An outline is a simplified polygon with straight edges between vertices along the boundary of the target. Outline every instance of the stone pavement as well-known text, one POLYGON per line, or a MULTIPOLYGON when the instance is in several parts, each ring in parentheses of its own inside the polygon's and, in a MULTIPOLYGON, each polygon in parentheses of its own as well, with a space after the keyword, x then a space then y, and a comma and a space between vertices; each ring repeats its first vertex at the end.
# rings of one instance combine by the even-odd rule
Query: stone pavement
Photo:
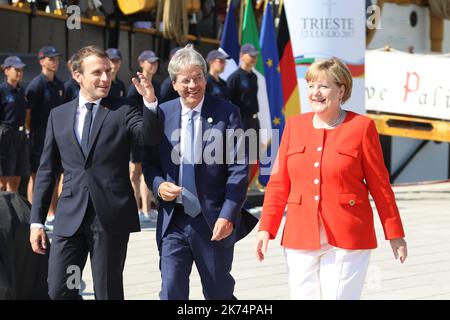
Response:
MULTIPOLYGON (((375 220, 379 247, 373 251, 362 299, 374 300, 381 299, 450 299, 450 182, 443 183, 393 187, 395 192, 405 229, 409 252, 408 260, 402 265, 394 259, 389 242, 384 240, 382 229, 375 210, 375 220)), ((285 262, 280 245, 281 227, 277 239, 270 242, 265 261, 259 264, 253 253, 256 234, 256 229, 235 246, 235 255, 232 273, 236 280, 235 296, 239 299, 289 299, 285 262)), ((155 239, 155 223, 143 223, 142 232, 131 234, 124 274, 125 299, 157 299, 160 286, 159 260, 155 239)), ((194 266, 191 278, 191 299, 203 299, 198 273, 194 266)), ((89 261, 84 272, 83 278, 86 283, 86 288, 83 292, 84 299, 94 299, 89 261)))

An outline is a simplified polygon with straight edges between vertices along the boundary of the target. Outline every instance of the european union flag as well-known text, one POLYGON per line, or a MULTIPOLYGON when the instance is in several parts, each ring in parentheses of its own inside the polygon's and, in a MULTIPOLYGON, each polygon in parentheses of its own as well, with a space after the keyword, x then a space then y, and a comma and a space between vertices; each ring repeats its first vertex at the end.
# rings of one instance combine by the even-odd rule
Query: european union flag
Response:
MULTIPOLYGON (((272 129, 278 130, 279 135, 272 135, 272 139, 277 139, 277 141, 270 141, 273 144, 279 145, 285 123, 284 115, 282 111, 284 102, 283 101, 283 93, 279 65, 279 61, 277 43, 271 4, 269 2, 266 7, 264 14, 262 23, 260 40, 261 54, 261 59, 263 60, 268 99, 271 119, 272 129)), ((272 148, 269 144, 267 152, 267 157, 275 159, 277 148, 272 149, 272 148)), ((259 180, 262 185, 266 185, 270 175, 260 175, 259 180)), ((263 166, 269 167, 273 162, 261 161, 260 166, 260 173, 263 166)))

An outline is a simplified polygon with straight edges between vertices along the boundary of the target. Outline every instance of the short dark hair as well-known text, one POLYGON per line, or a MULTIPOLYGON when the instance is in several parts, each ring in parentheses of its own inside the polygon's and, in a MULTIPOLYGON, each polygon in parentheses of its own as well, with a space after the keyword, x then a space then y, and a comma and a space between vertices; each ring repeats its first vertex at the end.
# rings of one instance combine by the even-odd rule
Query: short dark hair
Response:
POLYGON ((100 58, 104 58, 108 59, 108 55, 107 54, 104 50, 97 46, 93 45, 89 46, 87 46, 80 49, 77 52, 74 56, 74 58, 72 62, 72 72, 78 71, 79 73, 83 73, 83 69, 82 62, 88 57, 93 55, 98 57, 100 58))

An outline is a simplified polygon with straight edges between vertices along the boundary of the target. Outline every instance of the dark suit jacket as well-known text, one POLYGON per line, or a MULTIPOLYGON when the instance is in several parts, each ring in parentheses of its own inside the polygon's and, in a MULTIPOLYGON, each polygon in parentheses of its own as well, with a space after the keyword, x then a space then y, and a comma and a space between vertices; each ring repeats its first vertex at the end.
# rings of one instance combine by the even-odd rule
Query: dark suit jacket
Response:
MULTIPOLYGON (((222 155, 217 157, 219 161, 207 164, 203 159, 202 163, 195 165, 196 181, 196 187, 204 218, 212 231, 218 218, 225 218, 234 223, 234 232, 220 243, 226 246, 230 246, 250 232, 257 223, 257 219, 247 212, 241 212, 241 208, 246 198, 248 183, 248 159, 247 152, 243 152, 244 156, 241 163, 237 162, 238 155, 233 155, 231 163, 227 163, 225 150, 227 139, 226 130, 242 129, 240 117, 238 108, 227 101, 213 97, 209 95, 205 95, 201 116, 203 143, 202 151, 210 154, 214 148, 216 153, 222 151, 222 155)), ((161 183, 167 181, 179 185, 179 161, 175 163, 172 157, 179 154, 179 135, 173 135, 174 131, 180 129, 181 113, 181 104, 179 98, 160 104, 158 112, 161 132, 159 134, 154 131, 144 133, 143 171, 146 183, 156 196, 161 183), (159 137, 159 145, 150 147, 146 142, 150 141, 154 142, 155 137, 159 137)), ((172 218, 176 201, 167 202, 160 199, 159 211, 156 236, 159 248, 162 239, 172 218)), ((147 117, 148 110, 144 107, 144 118, 147 117)), ((241 139, 238 146, 243 147, 241 139)))
MULTIPOLYGON (((89 195, 102 226, 107 232, 120 234, 140 231, 137 207, 129 177, 129 162, 130 148, 132 141, 142 142, 142 115, 136 107, 131 105, 127 99, 107 97, 102 100, 92 124, 88 155, 86 159, 74 133, 74 124, 76 111, 78 104, 78 98, 56 108, 51 111, 48 122, 43 152, 37 174, 31 214, 31 223, 44 223, 50 202, 55 180, 62 167, 64 175, 63 187, 58 204, 54 224, 54 234, 62 236, 71 237, 80 226, 87 208, 89 195)), ((147 125, 151 117, 147 117, 147 125)))

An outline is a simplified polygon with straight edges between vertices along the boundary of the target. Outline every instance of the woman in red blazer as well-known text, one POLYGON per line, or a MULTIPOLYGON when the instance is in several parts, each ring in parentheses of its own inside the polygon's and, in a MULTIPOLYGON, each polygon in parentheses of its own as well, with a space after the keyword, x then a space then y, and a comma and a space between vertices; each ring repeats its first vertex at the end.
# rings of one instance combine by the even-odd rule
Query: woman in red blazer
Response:
POLYGON ((352 77, 347 67, 339 60, 334 58, 313 63, 305 76, 308 86, 308 99, 313 111, 289 118, 286 125, 276 161, 266 190, 256 247, 257 258, 262 261, 267 250, 268 241, 275 238, 287 204, 287 212, 281 244, 284 248, 288 268, 291 297, 297 299, 359 299, 369 262, 370 250, 377 247, 373 215, 368 195, 370 191, 378 211, 386 239, 390 241, 395 256, 403 263, 408 253, 401 220, 384 163, 378 135, 374 122, 366 117, 340 108, 350 98, 352 87, 352 77))

